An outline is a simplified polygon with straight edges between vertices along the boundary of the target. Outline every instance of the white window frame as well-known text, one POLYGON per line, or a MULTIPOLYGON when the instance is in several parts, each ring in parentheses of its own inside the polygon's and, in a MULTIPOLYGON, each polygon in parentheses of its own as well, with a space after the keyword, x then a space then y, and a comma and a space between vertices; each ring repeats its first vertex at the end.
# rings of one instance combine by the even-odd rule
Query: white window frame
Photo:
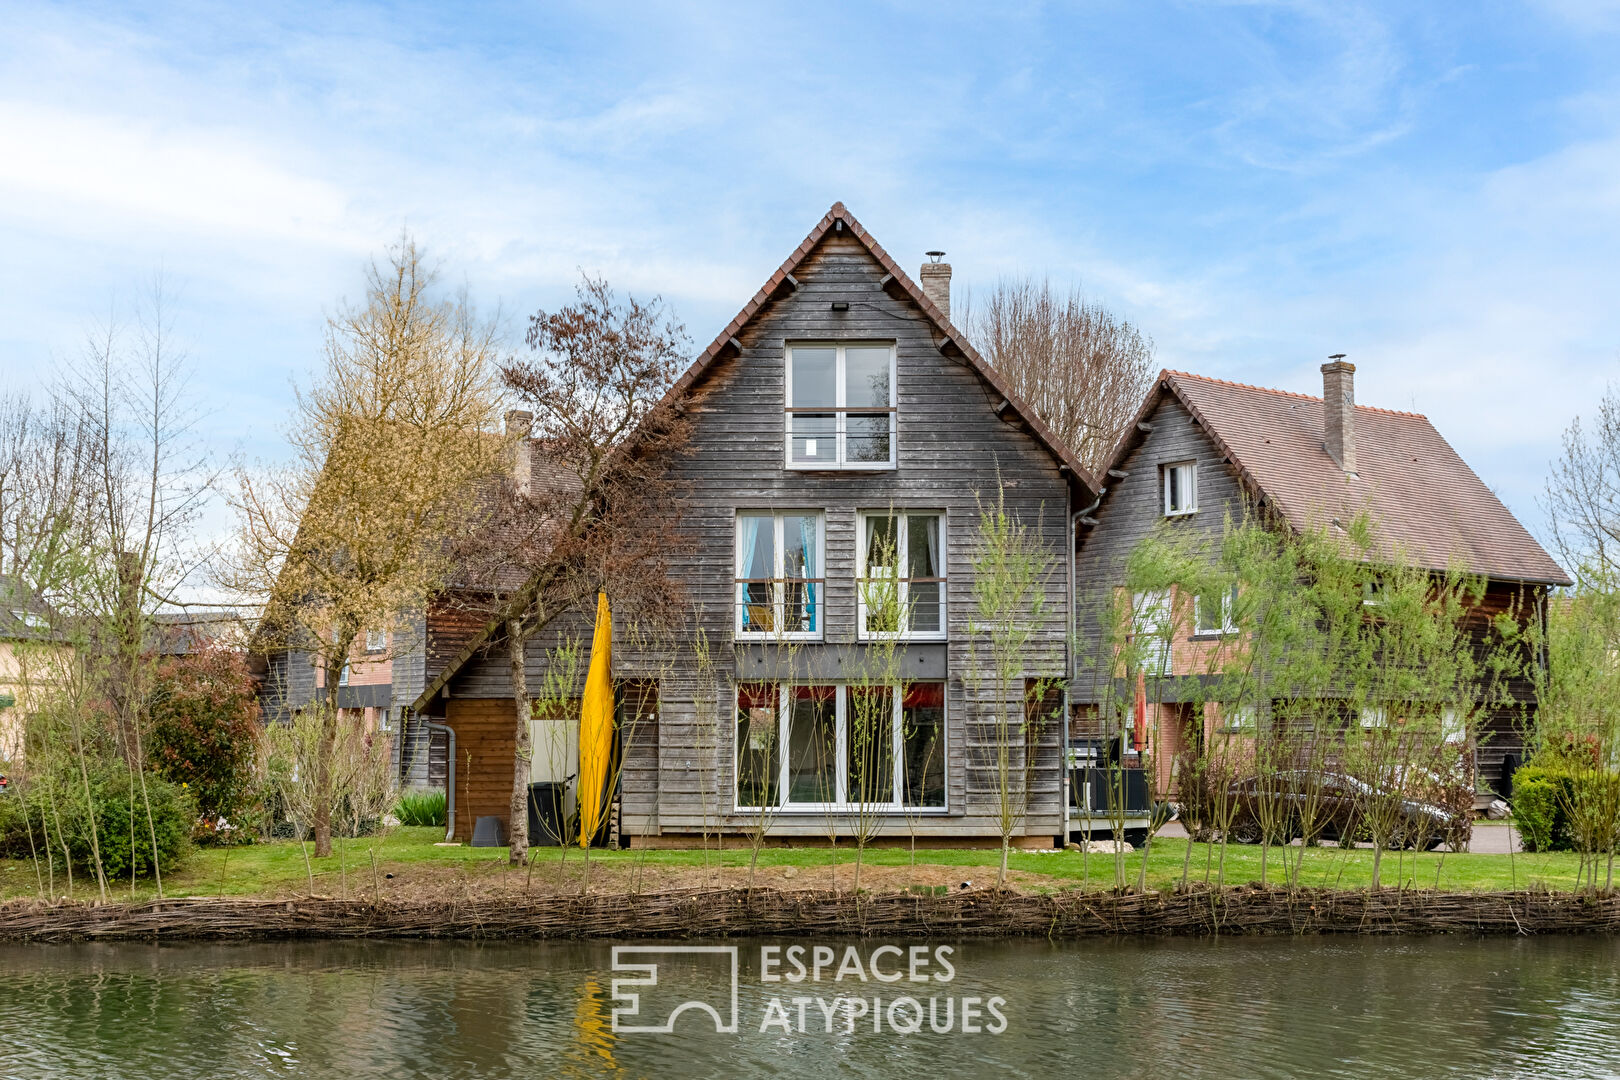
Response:
POLYGON ((1196 513, 1198 509, 1197 462, 1189 460, 1167 463, 1161 466, 1161 489, 1164 517, 1177 517, 1190 515, 1196 513), (1186 504, 1178 508, 1173 508, 1171 500, 1171 479, 1173 475, 1183 476, 1187 497, 1186 504))
POLYGON ((1250 735, 1259 733, 1259 711, 1256 705, 1220 703, 1218 707, 1219 711, 1219 729, 1221 733, 1250 735))
POLYGON ((1234 620, 1236 604, 1236 585, 1224 589, 1221 595, 1220 614, 1220 626, 1210 629, 1204 628, 1202 617, 1203 597, 1195 593, 1193 598, 1194 610, 1193 628, 1195 637, 1210 637, 1229 636, 1237 633, 1239 629, 1234 620))
POLYGON ((1167 590, 1131 594, 1132 612, 1131 632, 1133 639, 1148 638, 1139 653, 1147 674, 1158 676, 1168 676, 1172 673, 1173 655, 1171 636, 1173 629, 1172 595, 1167 590), (1151 625, 1147 620, 1155 612, 1163 613, 1151 625))
POLYGON ((799 340, 786 342, 784 348, 785 381, 784 456, 786 469, 800 471, 881 471, 897 469, 898 425, 897 343, 893 341, 834 341, 799 340), (887 348, 889 352, 889 383, 891 398, 889 409, 889 456, 886 462, 852 462, 847 460, 847 416, 849 412, 876 412, 876 408, 853 408, 847 405, 846 380, 846 351, 850 348, 887 348), (831 462, 795 462, 793 458, 793 352, 794 348, 831 348, 835 350, 835 405, 825 410, 810 407, 808 411, 830 411, 835 413, 835 459, 831 462))
POLYGON ((777 804, 763 807, 741 804, 739 795, 740 773, 735 742, 735 718, 741 686, 735 687, 732 695, 733 721, 732 771, 733 777, 733 811, 741 814, 769 812, 779 814, 832 814, 868 811, 889 814, 946 815, 949 811, 949 742, 950 722, 949 689, 947 679, 913 680, 918 683, 938 683, 944 686, 941 744, 945 754, 941 763, 946 782, 943 786, 944 802, 938 806, 907 806, 903 804, 904 770, 903 735, 904 685, 896 684, 889 687, 893 703, 891 744, 894 748, 893 786, 891 801, 883 803, 856 803, 848 801, 848 693, 851 684, 830 682, 802 683, 798 686, 835 687, 835 782, 837 802, 791 803, 786 800, 789 786, 789 756, 792 683, 763 683, 776 689, 778 718, 777 737, 778 772, 777 781, 777 804))
POLYGON ((387 631, 383 629, 366 630, 364 647, 367 653, 374 653, 386 651, 387 646, 387 631))
POLYGON ((816 509, 764 510, 737 509, 734 523, 734 552, 733 627, 735 639, 739 641, 820 641, 824 638, 826 602, 826 516, 824 511, 816 509), (742 616, 747 585, 743 580, 742 518, 747 517, 770 518, 774 532, 772 603, 775 622, 779 627, 785 620, 786 585, 784 580, 785 540, 784 530, 787 517, 815 516, 816 522, 817 565, 820 578, 811 579, 818 587, 816 597, 816 629, 812 631, 761 630, 744 630, 742 616))
POLYGON ((1447 706, 1442 711, 1440 719, 1440 733, 1442 742, 1449 744, 1466 744, 1468 740, 1468 719, 1466 710, 1453 706, 1447 706))
POLYGON ((862 510, 857 515, 857 622, 858 640, 881 640, 892 639, 925 642, 948 640, 948 579, 946 555, 948 550, 947 533, 947 514, 944 510, 896 508, 891 510, 862 510), (898 557, 908 550, 909 516, 936 516, 939 522, 939 549, 937 556, 940 572, 941 615, 939 631, 912 632, 909 626, 909 578, 899 578, 899 602, 905 623, 897 633, 867 630, 867 613, 866 592, 862 585, 867 578, 867 519, 871 517, 894 517, 899 519, 897 538, 898 557))

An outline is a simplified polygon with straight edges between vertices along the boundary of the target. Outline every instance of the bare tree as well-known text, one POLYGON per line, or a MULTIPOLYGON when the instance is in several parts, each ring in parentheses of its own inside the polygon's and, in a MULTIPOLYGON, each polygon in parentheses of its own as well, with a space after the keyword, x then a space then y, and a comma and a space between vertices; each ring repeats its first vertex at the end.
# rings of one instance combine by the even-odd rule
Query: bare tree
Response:
MULTIPOLYGON (((526 339, 531 355, 506 362, 500 369, 506 388, 533 411, 532 430, 539 469, 531 465, 529 484, 513 488, 498 526, 468 557, 491 560, 480 575, 494 582, 512 565, 523 569, 523 585, 498 599, 489 630, 506 639, 515 683, 521 676, 523 641, 565 611, 584 608, 599 589, 608 593, 618 624, 672 619, 680 609, 680 594, 666 568, 679 543, 673 528, 678 497, 668 474, 669 457, 684 448, 691 425, 674 403, 672 390, 684 365, 685 329, 666 314, 660 301, 619 300, 605 280, 587 277, 577 286, 574 304, 532 315, 526 339)), ((522 863, 528 850, 526 801, 530 708, 515 684, 514 712, 516 757, 509 829, 511 862, 522 863)))
POLYGON ((432 291, 434 276, 408 233, 389 252, 385 263, 368 267, 365 303, 340 307, 328 320, 323 361, 313 386, 299 394, 297 413, 289 431, 296 458, 291 465, 258 477, 241 468, 233 499, 238 517, 237 541, 220 577, 228 588, 264 603, 263 641, 309 652, 325 676, 321 748, 315 763, 313 819, 317 856, 330 856, 334 806, 333 757, 343 717, 337 700, 341 677, 360 634, 382 632, 384 649, 368 651, 367 660, 387 659, 412 647, 402 613, 422 609, 450 577, 458 540, 481 527, 478 495, 499 468, 506 444, 490 433, 498 402, 493 367, 500 341, 494 321, 479 321, 466 295, 438 301, 432 291))
POLYGON ((1551 524, 1552 539, 1562 561, 1585 588, 1612 589, 1620 568, 1620 393, 1611 385, 1600 400, 1594 420, 1587 425, 1577 416, 1563 434, 1563 453, 1552 465, 1543 505, 1551 524))
POLYGON ((1154 343, 1137 327, 1075 289, 1060 293, 1047 278, 1002 278, 982 301, 969 298, 960 322, 978 348, 1088 470, 1098 470, 1139 407, 1153 381, 1154 343))

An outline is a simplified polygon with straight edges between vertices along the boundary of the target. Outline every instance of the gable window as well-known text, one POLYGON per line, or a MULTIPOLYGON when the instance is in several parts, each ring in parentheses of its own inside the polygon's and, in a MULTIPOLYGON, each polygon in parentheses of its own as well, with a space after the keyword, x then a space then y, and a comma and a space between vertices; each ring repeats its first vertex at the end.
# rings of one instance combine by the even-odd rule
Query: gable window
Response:
POLYGON ((1191 514, 1197 511, 1197 482, 1196 463, 1191 461, 1163 465, 1161 471, 1162 476, 1164 513, 1166 517, 1191 514))
POLYGON ((824 533, 822 516, 814 511, 771 514, 740 512, 737 519, 737 554, 735 580, 736 632, 738 638, 760 640, 775 638, 805 640, 821 637, 821 604, 824 533))
POLYGON ((945 808, 945 685, 939 681, 897 685, 814 685, 742 684, 737 689, 736 736, 736 808, 814 811, 860 808, 889 810, 945 808))
POLYGON ((945 638, 946 632, 943 514, 935 513, 865 512, 860 515, 857 589, 860 637, 867 638, 898 636, 923 640, 945 638))
POLYGON ((836 343, 790 344, 787 350, 786 400, 787 467, 806 469, 888 469, 896 466, 895 347, 885 343, 837 344, 836 343))
POLYGON ((1237 632, 1236 618, 1237 586, 1233 585, 1226 589, 1213 592, 1208 595, 1199 595, 1194 598, 1195 614, 1195 634, 1202 636, 1229 635, 1237 632))
POLYGON ((1172 607, 1169 593, 1164 591, 1132 594, 1132 638, 1136 648, 1134 652, 1148 675, 1169 675, 1171 666, 1172 607))

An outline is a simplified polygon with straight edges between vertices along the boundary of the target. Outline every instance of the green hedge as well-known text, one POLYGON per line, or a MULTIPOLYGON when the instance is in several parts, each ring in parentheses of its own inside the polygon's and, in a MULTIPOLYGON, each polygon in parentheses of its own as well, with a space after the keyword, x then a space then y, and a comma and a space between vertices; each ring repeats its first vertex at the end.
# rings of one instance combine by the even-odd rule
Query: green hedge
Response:
POLYGON ((1535 765, 1524 765, 1513 774, 1512 801, 1514 818, 1525 850, 1533 852, 1568 851, 1575 849, 1566 809, 1574 794, 1574 776, 1566 770, 1535 765))
POLYGON ((50 775, 30 778, 0 797, 0 857, 44 859, 46 843, 59 867, 64 847, 77 868, 93 874, 94 852, 99 849, 103 870, 110 880, 149 875, 153 872, 153 833, 156 837, 157 865, 166 873, 182 864, 191 849, 191 832, 198 813, 187 789, 148 772, 144 785, 120 764, 95 765, 90 769, 90 808, 94 808, 94 845, 83 779, 76 769, 63 768, 50 775))

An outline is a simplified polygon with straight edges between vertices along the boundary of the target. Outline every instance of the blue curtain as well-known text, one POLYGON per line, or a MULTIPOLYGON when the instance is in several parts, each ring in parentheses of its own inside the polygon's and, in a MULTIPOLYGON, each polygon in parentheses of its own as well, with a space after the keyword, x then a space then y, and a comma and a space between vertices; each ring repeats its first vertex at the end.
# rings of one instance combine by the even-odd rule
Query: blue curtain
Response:
MULTIPOLYGON (((819 577, 817 545, 817 518, 802 516, 799 519, 799 537, 805 563, 805 577, 819 577)), ((806 593, 805 615, 807 632, 815 632, 817 628, 816 586, 813 582, 805 585, 806 593)))

